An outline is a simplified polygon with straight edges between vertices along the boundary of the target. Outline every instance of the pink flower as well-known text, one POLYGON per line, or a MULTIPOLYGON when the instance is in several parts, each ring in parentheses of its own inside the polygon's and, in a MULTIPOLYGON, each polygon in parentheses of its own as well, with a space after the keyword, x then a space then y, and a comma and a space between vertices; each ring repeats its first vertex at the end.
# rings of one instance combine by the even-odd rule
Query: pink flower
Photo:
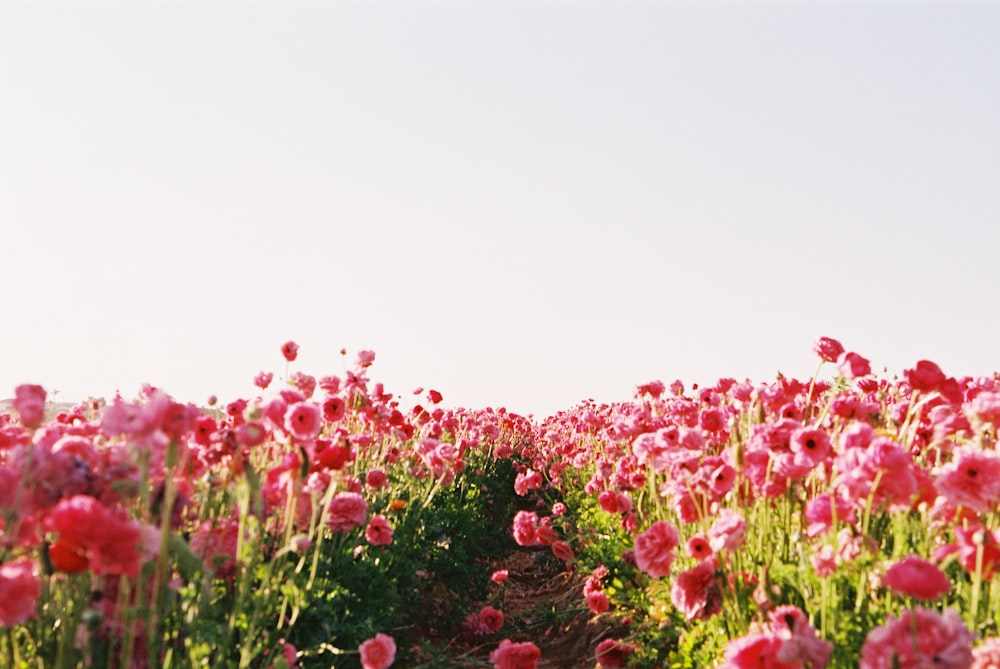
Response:
POLYGON ((376 490, 385 486, 387 482, 387 476, 382 469, 373 469, 366 473, 365 482, 368 487, 376 490))
POLYGON ((76 495, 67 499, 60 500, 45 520, 45 528, 60 534, 59 542, 62 548, 85 559, 88 568, 95 574, 119 574, 137 576, 143 555, 140 550, 143 539, 139 525, 106 507, 94 498, 86 495, 76 495))
POLYGON ((19 414, 22 425, 30 429, 38 427, 43 422, 46 399, 46 391, 41 385, 23 384, 16 387, 13 405, 15 409, 19 414))
POLYGON ((284 426, 286 431, 299 441, 308 441, 315 438, 319 433, 322 427, 322 422, 319 408, 312 402, 299 402, 288 406, 284 420, 284 426))
POLYGON ((985 513, 1000 503, 1000 455, 995 451, 987 451, 971 446, 965 446, 954 449, 952 461, 938 470, 934 478, 934 484, 937 491, 953 505, 966 507, 978 513, 985 513))
POLYGON ((317 383, 315 377, 301 372, 297 372, 291 375, 291 382, 302 394, 306 399, 311 398, 315 390, 317 383))
POLYGON ((818 637, 815 629, 809 622, 803 611, 794 606, 784 604, 769 612, 770 628, 783 642, 776 656, 780 661, 814 669, 821 669, 828 665, 833 648, 831 643, 818 637))
POLYGON ((951 609, 941 615, 920 606, 896 618, 889 616, 885 625, 875 628, 870 631, 862 648, 859 669, 923 669, 931 665, 936 669, 967 669, 974 663, 971 647, 975 635, 966 628, 959 614, 951 609))
POLYGON ((644 532, 638 535, 635 540, 634 553, 637 566, 652 577, 656 578, 668 575, 675 556, 674 552, 680 542, 678 531, 673 525, 665 521, 657 521, 644 532))
POLYGON ((537 531, 538 523, 538 516, 533 512, 522 511, 517 512, 513 520, 513 534, 516 543, 521 546, 530 546, 538 543, 537 531))
POLYGON ((599 615, 607 611, 610 607, 610 601, 606 594, 600 590, 595 590, 586 593, 588 607, 593 614, 599 615))
POLYGON ((717 553, 723 550, 734 551, 742 545, 747 528, 747 524, 743 516, 728 509, 722 509, 718 517, 709 530, 709 542, 713 550, 717 553))
POLYGON ((806 533, 810 538, 829 532, 834 526, 834 518, 839 523, 854 524, 856 517, 851 502, 838 496, 833 498, 828 494, 823 494, 809 500, 806 506, 805 517, 809 524, 806 533))
POLYGON ((712 556, 714 553, 708 541, 699 534, 690 538, 686 544, 685 548, 687 555, 700 561, 712 556))
POLYGON ((35 562, 28 558, 22 558, 17 560, 0 565, 0 627, 11 627, 25 622, 35 616, 38 602, 41 591, 41 583, 36 575, 37 569, 35 562))
POLYGON ((801 669, 802 664, 784 662, 779 659, 778 655, 783 645, 783 641, 776 635, 772 633, 755 633, 732 640, 728 643, 724 654, 725 663, 718 669, 801 669))
POLYGON ((813 343, 813 350, 824 362, 836 363, 840 355, 845 352, 843 345, 837 340, 826 337, 820 337, 813 343))
POLYGON ((342 398, 334 396, 335 397, 327 397, 324 401, 322 407, 324 419, 329 423, 334 423, 340 421, 346 413, 346 403, 342 398))
POLYGON ((529 491, 541 488, 543 481, 541 474, 529 468, 524 472, 518 473, 515 479, 514 485, 514 489, 517 494, 521 496, 526 495, 529 491))
POLYGON ((810 562, 817 575, 821 578, 831 576, 836 573, 837 567, 836 555, 833 547, 829 545, 824 545, 819 550, 810 557, 810 562))
POLYGON ((536 669, 538 660, 541 655, 541 650, 534 644, 530 642, 516 643, 512 642, 508 639, 504 639, 497 648, 490 655, 488 660, 494 664, 494 669, 536 669))
POLYGON ((281 353, 289 363, 296 360, 299 347, 294 341, 288 341, 281 346, 281 353))
POLYGON ((558 540, 551 543, 551 549, 554 555, 561 560, 566 561, 572 560, 574 557, 574 552, 568 543, 562 540, 558 540))
POLYGON ((886 572, 884 580, 886 586, 898 594, 908 596, 927 601, 935 601, 951 590, 950 581, 943 571, 935 564, 919 557, 910 555, 892 565, 886 572))
POLYGON ((363 369, 372 365, 375 359, 375 352, 368 350, 360 350, 357 355, 357 366, 363 369))
POLYGON ((377 633, 375 637, 364 642, 358 648, 363 669, 386 669, 393 664, 397 648, 393 638, 383 633, 377 633))
POLYGON ((331 530, 335 532, 348 532, 364 524, 367 518, 367 503, 359 493, 343 491, 336 494, 330 504, 329 515, 327 523, 331 530))
POLYGON ((491 581, 499 584, 504 582, 509 579, 509 574, 508 570, 497 570, 492 573, 491 577, 491 581))
POLYGON ((903 374, 910 386, 915 390, 926 392, 937 390, 946 380, 946 376, 937 364, 927 360, 920 360, 915 364, 914 368, 910 369, 904 370, 903 374))
POLYGON ((223 517, 215 521, 206 519, 193 532, 189 543, 193 552, 200 557, 216 576, 230 583, 234 582, 237 575, 237 553, 239 534, 239 523, 235 518, 223 517))
POLYGON ((365 534, 367 541, 373 545, 386 545, 391 544, 394 531, 387 519, 382 515, 375 515, 370 521, 366 529, 365 534))
POLYGON ((258 387, 263 390, 267 388, 270 384, 273 378, 273 374, 270 372, 264 372, 262 371, 257 374, 254 379, 254 385, 258 387))
POLYGON ((870 362, 865 358, 854 352, 845 352, 838 357, 837 364, 842 375, 847 378, 851 379, 867 375, 871 373, 870 362))
POLYGON ((974 661, 970 669, 996 669, 1000 668, 1000 637, 990 637, 982 641, 973 651, 974 661))
POLYGON ((707 620, 722 610, 722 597, 715 580, 716 564, 715 559, 709 559, 701 562, 693 568, 679 574, 671 590, 671 601, 678 610, 685 615, 686 621, 707 620))
POLYGON ((607 638, 601 641, 597 646, 595 650, 595 658, 598 664, 601 669, 617 669, 625 667, 628 655, 633 651, 633 647, 629 644, 624 643, 620 640, 607 638))

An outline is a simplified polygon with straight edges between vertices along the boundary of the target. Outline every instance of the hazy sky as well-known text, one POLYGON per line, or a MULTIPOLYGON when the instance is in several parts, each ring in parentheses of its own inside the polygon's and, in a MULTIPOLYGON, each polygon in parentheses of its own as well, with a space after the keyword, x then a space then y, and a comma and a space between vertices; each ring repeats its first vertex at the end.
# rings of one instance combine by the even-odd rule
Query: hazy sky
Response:
POLYGON ((134 392, 147 381, 188 402, 254 396, 253 376, 262 369, 285 374, 279 345, 292 338, 302 346, 293 369, 317 375, 343 372, 340 348, 376 350, 371 376, 410 401, 416 385, 439 389, 448 405, 499 406, 541 416, 588 399, 628 399, 636 385, 655 379, 710 383, 723 376, 770 381, 777 371, 808 380, 816 366, 811 344, 818 335, 835 336, 892 375, 926 357, 956 376, 1000 371, 1000 2, 923 2, 382 2, 15 2, 0 0, 0 281, 0 398, 24 382, 42 383, 64 400, 134 392))

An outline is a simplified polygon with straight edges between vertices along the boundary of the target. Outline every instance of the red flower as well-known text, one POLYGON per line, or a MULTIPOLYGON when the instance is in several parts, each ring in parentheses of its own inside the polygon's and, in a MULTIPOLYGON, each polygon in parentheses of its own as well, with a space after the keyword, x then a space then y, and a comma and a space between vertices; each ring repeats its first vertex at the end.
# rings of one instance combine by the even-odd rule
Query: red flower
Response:
POLYGON ((826 337, 820 337, 813 343, 813 350, 824 362, 836 363, 839 357, 845 350, 842 344, 838 341, 834 339, 826 337))
POLYGON ((843 376, 850 379, 868 375, 871 371, 869 360, 854 352, 845 352, 838 357, 837 362, 840 371, 843 376))
POLYGON ((568 561, 573 559, 574 553, 571 547, 564 541, 559 540, 552 542, 551 549, 554 555, 558 558, 564 561, 568 561))
POLYGON ((296 360, 299 347, 294 341, 289 341, 281 346, 281 351, 286 360, 290 362, 296 360))
POLYGON ((904 370, 903 374, 910 386, 915 390, 926 392, 937 390, 946 380, 946 376, 937 364, 927 360, 921 360, 916 363, 913 369, 904 370))
POLYGON ((885 575, 884 582, 890 589, 899 594, 908 596, 923 600, 932 601, 939 599, 951 589, 950 581, 943 571, 935 564, 917 556, 908 556, 890 566, 885 575))
POLYGON ((119 574, 137 576, 143 555, 139 550, 143 539, 139 525, 109 509, 92 497, 85 495, 76 495, 70 498, 61 500, 50 513, 45 522, 46 529, 58 532, 66 552, 74 552, 87 557, 89 570, 96 574, 119 574))
POLYGON ((22 623, 34 617, 41 590, 41 583, 36 575, 37 568, 35 562, 28 558, 23 558, 0 565, 0 627, 11 627, 22 623))

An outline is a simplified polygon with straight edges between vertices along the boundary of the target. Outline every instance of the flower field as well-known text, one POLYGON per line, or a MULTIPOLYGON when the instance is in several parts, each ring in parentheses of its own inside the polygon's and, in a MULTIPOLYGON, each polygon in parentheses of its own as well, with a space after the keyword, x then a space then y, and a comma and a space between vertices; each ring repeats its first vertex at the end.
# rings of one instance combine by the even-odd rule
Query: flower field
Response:
POLYGON ((257 374, 258 396, 205 407, 180 404, 159 388, 143 387, 135 399, 94 400, 50 416, 44 387, 19 385, 11 412, 0 414, 0 668, 185 668, 590 667, 822 669, 1000 668, 1000 452, 1000 376, 954 378, 926 359, 892 379, 875 376, 866 358, 825 336, 813 343, 820 367, 814 379, 720 380, 708 388, 656 381, 638 386, 633 400, 609 405, 587 402, 539 421, 499 409, 447 408, 440 392, 418 389, 413 409, 369 376, 376 356, 366 350, 336 375, 314 376, 294 369, 299 347, 289 341, 279 349, 285 375, 257 374))

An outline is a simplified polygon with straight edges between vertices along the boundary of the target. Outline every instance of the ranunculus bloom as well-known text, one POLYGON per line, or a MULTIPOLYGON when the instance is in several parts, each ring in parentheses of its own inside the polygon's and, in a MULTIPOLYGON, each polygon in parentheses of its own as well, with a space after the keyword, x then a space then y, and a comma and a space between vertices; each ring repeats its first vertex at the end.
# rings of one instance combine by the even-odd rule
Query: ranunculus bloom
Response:
POLYGON ((595 658, 599 666, 603 669, 616 669, 625 667, 628 654, 632 652, 632 646, 619 640, 607 638, 601 641, 597 646, 595 650, 595 658))
POLYGON ((728 509, 724 509, 719 512, 718 517, 708 532, 710 546, 717 553, 723 549, 731 552, 736 550, 742 545, 747 528, 747 523, 743 516, 728 509))
POLYGON ((143 539, 139 524, 110 509, 94 498, 86 495, 76 495, 67 499, 62 499, 51 511, 45 521, 46 529, 60 533, 59 540, 65 548, 82 556, 86 556, 88 567, 94 574, 122 574, 130 576, 137 576, 143 556, 140 549, 143 539))
POLYGON ((566 561, 572 560, 574 556, 574 552, 568 543, 562 540, 558 540, 551 543, 551 549, 554 555, 561 560, 566 561))
POLYGON ((996 669, 1000 668, 1000 637, 990 637, 982 641, 973 651, 974 661, 970 669, 996 669))
POLYGON ((270 384, 273 378, 273 374, 270 372, 264 372, 262 371, 255 376, 254 381, 254 385, 258 387, 263 390, 267 388, 270 384))
POLYGON ((892 565, 887 571, 884 578, 885 585, 898 594, 908 596, 927 601, 935 601, 951 590, 950 581, 943 571, 935 564, 917 556, 910 555, 892 565))
POLYGON ((538 543, 537 531, 538 523, 538 517, 534 512, 518 511, 513 520, 513 535, 516 543, 521 546, 530 546, 538 543))
POLYGON ((386 485, 388 479, 384 471, 380 469, 373 469, 368 471, 365 478, 366 485, 373 489, 379 489, 386 485))
POLYGON ((700 561, 712 556, 714 553, 709 543, 704 537, 697 535, 690 538, 686 544, 685 548, 688 556, 696 559, 700 561))
POLYGON ((375 637, 360 644, 359 651, 363 669, 387 669, 395 661, 396 645, 392 637, 383 633, 377 633, 375 637))
POLYGON ((346 413, 346 404, 344 400, 337 396, 325 398, 322 406, 324 419, 329 423, 334 423, 340 421, 346 413))
POLYGON ((666 521, 656 521, 647 530, 636 537, 634 549, 634 553, 637 566, 652 577, 656 578, 668 575, 675 556, 674 552, 680 542, 678 531, 674 526, 666 521))
POLYGON ((870 362, 859 354, 854 352, 845 352, 837 359, 838 368, 843 376, 851 379, 867 375, 871 373, 870 362))
POLYGON ((946 380, 946 376, 938 365, 932 361, 924 360, 919 360, 912 369, 908 369, 904 370, 903 374, 907 381, 914 390, 926 392, 937 390, 942 383, 946 380))
POLYGON ((363 369, 369 367, 375 361, 375 352, 368 350, 360 350, 357 355, 357 366, 363 369))
POLYGON ((487 605, 482 608, 478 614, 480 622, 488 633, 494 633, 501 629, 504 623, 504 616, 501 611, 487 605))
POLYGON ((223 517, 213 521, 209 519, 204 520, 193 532, 189 543, 194 553, 200 557, 216 576, 230 583, 234 583, 237 575, 237 551, 239 540, 239 522, 236 518, 223 517))
POLYGON ((321 413, 316 405, 310 402, 299 402, 288 406, 284 420, 284 427, 296 440, 307 441, 315 438, 319 433, 322 427, 321 413))
POLYGON ((347 532, 364 524, 367 517, 367 504, 364 498, 358 493, 344 491, 336 494, 330 504, 328 520, 328 525, 333 532, 347 532))
POLYGON ((16 387, 13 405, 15 409, 19 414, 22 425, 27 428, 36 428, 43 422, 46 398, 46 391, 41 385, 23 384, 16 387))
POLYGON ((709 559, 701 562, 696 566, 678 575, 671 590, 671 600, 674 605, 685 617, 688 621, 709 619, 722 610, 722 597, 715 580, 716 564, 715 559, 709 559))
POLYGON ((820 337, 813 343, 813 350, 824 362, 836 363, 840 355, 845 352, 843 345, 837 340, 827 337, 820 337))
POLYGON ((492 581, 499 584, 504 582, 509 579, 509 574, 508 570, 497 570, 492 573, 491 578, 492 581))
POLYGON ((36 575, 37 567, 34 561, 28 558, 22 558, 17 560, 0 565, 0 627, 11 627, 25 622, 35 616, 38 601, 41 591, 41 583, 36 575))
POLYGON ((541 655, 541 650, 534 644, 530 642, 516 643, 512 642, 508 639, 504 639, 497 648, 490 655, 488 660, 494 664, 494 669, 536 669, 538 661, 541 655))
POLYGON ((949 610, 942 615, 921 607, 905 612, 898 618, 889 615, 885 624, 870 631, 861 650, 859 669, 921 669, 932 666, 936 669, 969 669, 973 662, 971 645, 976 636, 965 625, 957 611, 949 610))
POLYGON ((1000 503, 1000 454, 994 451, 987 451, 974 447, 966 446, 955 449, 950 463, 941 467, 934 477, 934 485, 937 491, 953 505, 966 507, 978 513, 985 513, 1000 503))
POLYGON ((382 515, 376 515, 371 520, 366 528, 365 535, 368 542, 373 545, 386 545, 391 544, 394 531, 386 518, 382 515))
POLYGON ((281 346, 281 351, 286 360, 290 362, 296 360, 299 347, 294 341, 288 341, 281 346))

